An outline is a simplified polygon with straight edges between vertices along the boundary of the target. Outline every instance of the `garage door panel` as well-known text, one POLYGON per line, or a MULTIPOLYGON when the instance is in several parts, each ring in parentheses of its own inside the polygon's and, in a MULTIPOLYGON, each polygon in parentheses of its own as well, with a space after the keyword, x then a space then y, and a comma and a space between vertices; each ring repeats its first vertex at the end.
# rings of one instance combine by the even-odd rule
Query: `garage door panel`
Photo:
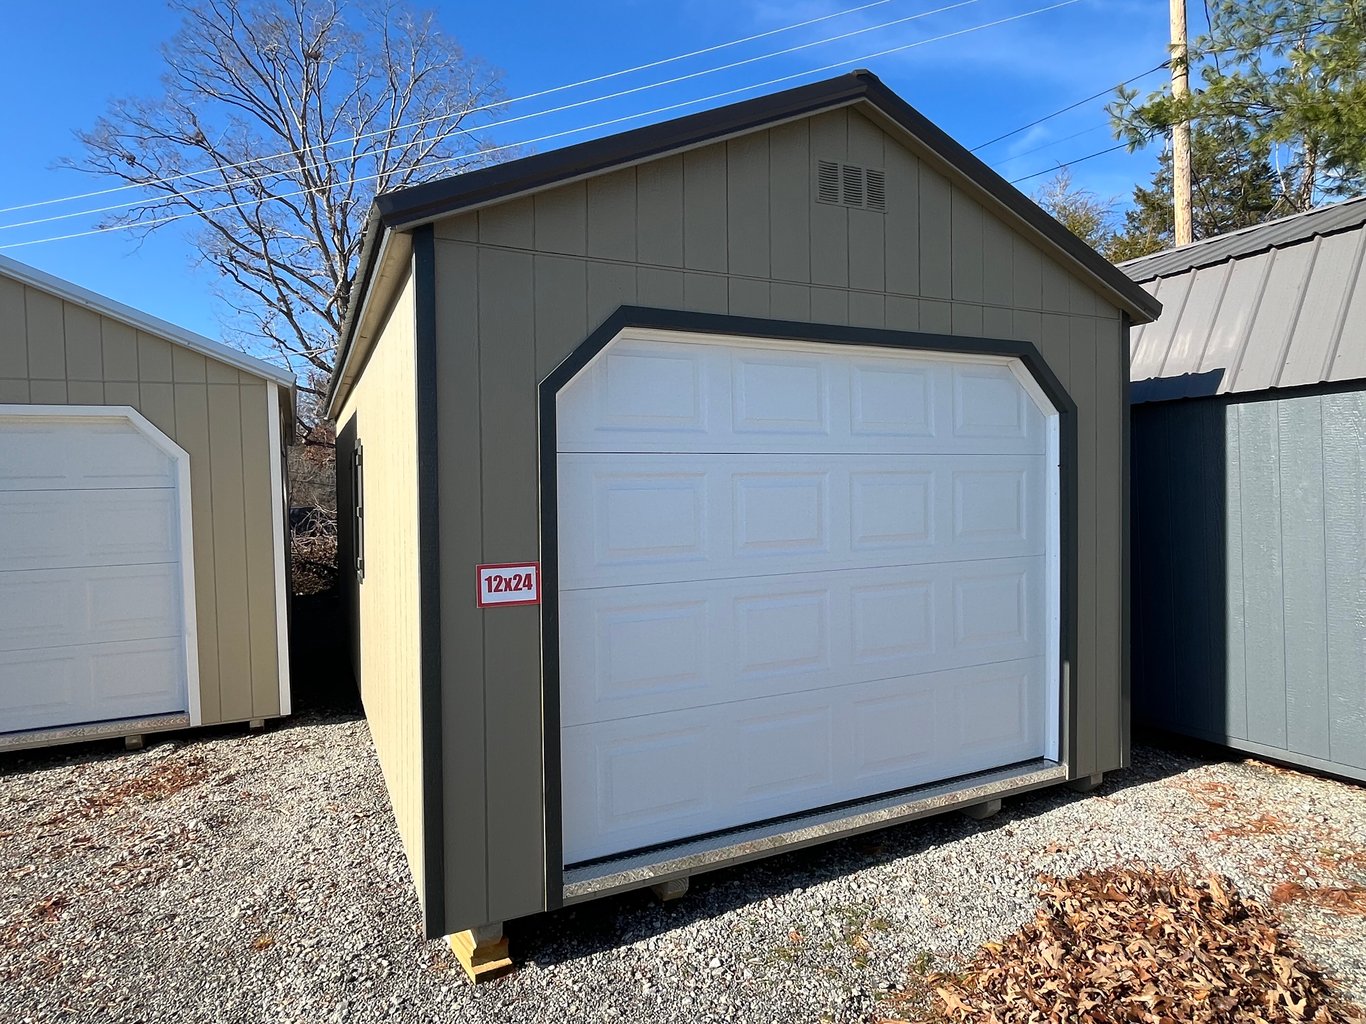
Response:
POLYGON ((1044 460, 1030 456, 977 456, 968 468, 943 456, 747 456, 562 454, 559 460, 560 575, 562 589, 712 579, 820 569, 835 571, 880 565, 1039 555, 1047 551, 1044 460))
POLYGON ((1029 658, 1044 650, 1044 621, 1027 609, 1046 595, 1043 557, 953 564, 866 569, 843 573, 808 573, 775 577, 590 590, 563 594, 561 612, 561 678, 583 681, 561 691, 561 723, 571 725, 723 704, 758 696, 842 687, 889 677, 906 677, 956 667, 1029 658))
POLYGON ((7 527, 0 531, 0 571, 171 562, 179 559, 179 534, 176 492, 167 488, 128 491, 102 490, 0 491, 0 522, 7 527))
POLYGON ((6 450, 0 460, 0 490, 169 487, 174 485, 175 461, 151 443, 125 419, 73 423, 56 421, 26 422, 13 417, 0 417, 0 427, 6 438, 6 450))
POLYGON ((570 864, 1048 756, 1058 728, 1055 520, 1050 423, 1009 361, 836 345, 630 331, 608 346, 557 395, 559 660, 564 850, 570 864))
POLYGON ((710 801, 709 774, 696 766, 715 751, 709 735, 710 722, 702 713, 694 712, 651 723, 649 728, 622 725, 566 731, 561 748, 565 773, 593 780, 593 785, 565 789, 563 810, 567 841, 582 846, 584 841, 571 839, 570 831, 599 829, 620 835, 647 836, 662 829, 674 829, 673 822, 688 822, 688 827, 698 828, 706 819, 710 801))
POLYGON ((832 549, 832 518, 830 504, 831 472, 780 472, 756 471, 731 473, 730 481, 734 510, 732 518, 732 548, 736 559, 774 559, 799 554, 808 556, 829 554, 832 549))
POLYGON ((1015 761, 1037 756, 1042 740, 1044 724, 1038 710, 1043 695, 1038 683, 1038 675, 1013 662, 994 673, 983 673, 957 687, 953 693, 953 720, 960 756, 970 758, 975 754, 1015 761))
POLYGON ((732 354, 731 359, 733 415, 732 428, 736 434, 764 436, 766 445, 772 443, 772 435, 802 435, 803 450, 809 450, 810 441, 816 438, 830 439, 831 433, 831 389, 826 359, 797 353, 771 353, 751 356, 732 354))
MULTIPOLYGON (((990 438, 996 441, 1041 439, 1043 425, 1042 416, 1015 379, 1008 367, 996 366, 958 367, 953 370, 953 436, 958 439, 977 438, 990 438)), ((1000 451, 1000 445, 993 445, 993 451, 1000 451)))
POLYGON ((638 720, 593 723, 563 729, 562 756, 565 776, 593 784, 564 788, 564 856, 567 864, 928 783, 1035 757, 1043 728, 1044 662, 1033 660, 959 669, 917 677, 876 680, 834 692, 786 693, 739 702, 720 718, 695 708, 653 716, 644 736, 638 720), (984 730, 979 728, 973 709, 982 699, 995 701, 984 730))
POLYGON ((744 808, 742 821, 769 816, 770 806, 812 806, 833 786, 835 773, 834 754, 835 712, 824 695, 793 695, 785 699, 745 702, 737 706, 732 721, 733 736, 728 737, 727 748, 739 755, 729 798, 737 808, 744 808))
POLYGON ((914 450, 919 451, 943 429, 936 419, 936 389, 943 386, 942 375, 927 366, 905 366, 898 362, 861 360, 849 365, 851 402, 850 429, 853 440, 876 439, 875 446, 880 452, 893 439, 915 442, 914 450))
POLYGON ((183 641, 178 636, 173 638, 5 652, 0 652, 0 719, 6 731, 20 731, 187 710, 181 679, 184 663, 183 641))
POLYGON ((186 711, 190 708, 188 647, 183 543, 179 465, 169 450, 126 416, 111 410, 37 410, 0 416, 0 732, 15 732, 186 711))
POLYGON ((623 337, 611 345, 558 395, 558 450, 562 452, 766 452, 911 454, 924 452, 1042 454, 1046 451, 1045 419, 1020 388, 1010 367, 1001 363, 949 361, 929 354, 898 353, 886 356, 836 345, 724 343, 720 340, 677 343, 623 337))
POLYGON ((179 635, 181 628, 179 566, 167 564, 132 568, 120 567, 14 572, 0 578, 0 652, 64 645, 105 642, 122 639, 149 639, 179 635))
POLYGON ((935 542, 936 504, 935 472, 927 469, 908 469, 897 471, 883 468, 876 470, 850 470, 850 543, 852 551, 884 554, 910 549, 923 549, 935 542))

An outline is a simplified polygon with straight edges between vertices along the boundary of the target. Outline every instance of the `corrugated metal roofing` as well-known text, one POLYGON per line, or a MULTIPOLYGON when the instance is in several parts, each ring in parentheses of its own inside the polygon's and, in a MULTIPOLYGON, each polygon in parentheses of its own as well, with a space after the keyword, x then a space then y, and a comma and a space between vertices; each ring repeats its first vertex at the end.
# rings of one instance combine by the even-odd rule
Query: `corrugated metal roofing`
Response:
POLYGON ((1156 323, 1134 327, 1131 335, 1134 402, 1256 391, 1366 378, 1366 201, 1364 197, 1123 264, 1121 268, 1164 304, 1164 313, 1156 323))

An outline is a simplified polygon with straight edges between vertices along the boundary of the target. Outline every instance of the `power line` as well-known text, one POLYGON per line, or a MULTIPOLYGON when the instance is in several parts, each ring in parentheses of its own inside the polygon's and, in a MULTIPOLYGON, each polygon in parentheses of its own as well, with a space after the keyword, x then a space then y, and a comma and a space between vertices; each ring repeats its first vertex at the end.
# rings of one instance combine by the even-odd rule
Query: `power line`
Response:
MULTIPOLYGON (((683 82, 861 35, 882 30, 980 2, 980 0, 959 0, 946 6, 747 58, 668 79, 570 103, 497 122, 490 122, 460 130, 466 134, 571 110, 683 82)), ((27 227, 124 209, 144 202, 136 199, 99 207, 74 211, 0 225, 0 231, 27 227)), ((255 174, 245 174, 235 179, 172 192, 174 198, 182 198, 244 185, 289 172, 268 170, 255 174)), ((180 175, 122 186, 120 188, 150 188, 158 184, 166 184, 205 172, 188 172, 180 175)), ((364 154, 368 159, 408 146, 412 141, 405 141, 364 154)), ((263 157, 253 161, 224 165, 218 173, 272 160, 276 157, 263 157)), ((346 140, 338 140, 313 149, 323 149, 346 140)), ((323 165, 317 162, 311 169, 320 169, 323 165)), ((416 127, 433 119, 413 123, 416 127)))
POLYGON ((997 161, 996 166, 1011 162, 1026 156, 1107 127, 1107 123, 1093 125, 1077 132, 1061 137, 1012 155, 997 161))
MULTIPOLYGON (((885 5, 895 0, 874 0, 864 4, 751 35, 631 67, 530 93, 463 112, 463 117, 605 81, 689 59, 885 5)), ((202 174, 223 172, 238 169, 256 163, 298 156, 331 146, 348 144, 380 136, 392 130, 417 128, 450 115, 447 113, 372 132, 330 141, 319 146, 308 146, 220 167, 210 167, 144 182, 125 184, 78 194, 37 201, 0 208, 0 214, 95 197, 136 188, 168 183, 202 174)))
MULTIPOLYGON (((485 155, 595 130, 696 105, 862 63, 870 60, 1042 14, 1077 4, 1082 0, 1060 0, 1046 6, 978 25, 888 48, 854 58, 689 100, 656 108, 652 110, 601 121, 595 124, 567 130, 483 151, 485 155)), ((234 203, 199 211, 190 211, 142 221, 99 227, 85 231, 0 245, 0 250, 12 249, 135 228, 148 228, 189 218, 292 198, 312 191, 304 190, 234 203)), ((465 158, 461 155, 433 161, 415 169, 434 169, 465 158)), ((349 183, 359 183, 372 180, 382 175, 369 175, 349 179, 349 183)))
POLYGON ((1010 180, 1010 184, 1014 185, 1055 171, 1062 168, 1071 166, 1125 148, 1129 143, 1122 142, 1114 146, 1072 160, 1060 162, 1054 166, 1034 173, 1010 180))
POLYGON ((973 147, 970 152, 976 152, 1076 108, 1086 103, 1110 94, 1120 87, 1135 82, 1168 66, 1169 62, 1165 61, 1158 65, 1117 85, 1109 87, 1026 124, 973 147))

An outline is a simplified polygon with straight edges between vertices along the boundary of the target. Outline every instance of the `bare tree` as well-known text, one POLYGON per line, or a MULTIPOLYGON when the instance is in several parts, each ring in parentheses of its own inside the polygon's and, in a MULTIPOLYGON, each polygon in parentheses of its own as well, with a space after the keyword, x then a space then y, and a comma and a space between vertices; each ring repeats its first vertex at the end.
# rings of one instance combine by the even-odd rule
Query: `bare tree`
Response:
POLYGON ((332 369, 338 336, 357 266, 364 218, 374 194, 455 173, 495 158, 468 133, 501 97, 498 73, 468 56, 428 13, 418 14, 396 0, 170 0, 185 20, 163 52, 167 67, 160 98, 116 100, 90 130, 76 133, 87 153, 65 165, 142 186, 144 198, 109 219, 147 232, 184 214, 197 219, 197 252, 220 272, 242 342, 266 340, 301 377, 305 416, 317 416, 316 401, 332 369))

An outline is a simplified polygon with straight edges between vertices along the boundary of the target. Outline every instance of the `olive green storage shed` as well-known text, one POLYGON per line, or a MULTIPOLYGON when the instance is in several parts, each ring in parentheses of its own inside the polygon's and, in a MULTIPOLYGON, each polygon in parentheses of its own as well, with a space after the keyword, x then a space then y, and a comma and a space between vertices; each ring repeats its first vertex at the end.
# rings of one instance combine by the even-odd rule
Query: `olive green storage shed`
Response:
POLYGON ((140 739, 145 733, 265 719, 290 714, 284 442, 293 428, 293 375, 275 366, 15 261, 0 256, 0 752, 105 737, 140 739))
POLYGON ((1159 304, 867 73, 857 73, 379 197, 374 208, 330 398, 339 433, 339 494, 356 672, 431 936, 456 933, 469 970, 501 962, 500 923, 626 888, 675 882, 706 869, 1068 780, 1086 785, 1126 763, 1126 440, 1129 324, 1155 318, 1159 304))

